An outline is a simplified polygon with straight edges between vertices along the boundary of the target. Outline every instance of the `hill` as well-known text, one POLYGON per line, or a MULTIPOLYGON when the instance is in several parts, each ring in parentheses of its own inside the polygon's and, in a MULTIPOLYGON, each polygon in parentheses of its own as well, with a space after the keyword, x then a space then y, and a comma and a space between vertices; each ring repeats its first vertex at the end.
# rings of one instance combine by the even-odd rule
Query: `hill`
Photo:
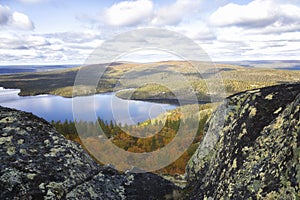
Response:
MULTIPOLYGON (((300 71, 282 70, 274 69, 250 68, 227 64, 217 64, 214 66, 210 63, 191 62, 179 61, 168 61, 161 62, 144 64, 130 63, 114 63, 108 67, 96 86, 90 85, 86 85, 81 88, 76 95, 85 95, 95 93, 102 93, 115 91, 119 91, 118 96, 123 98, 127 98, 143 100, 170 100, 174 99, 174 94, 188 97, 193 90, 200 101, 209 101, 210 95, 207 84, 216 81, 220 87, 224 88, 226 95, 228 95, 247 90, 284 83, 300 82, 300 71), (132 91, 122 89, 131 89, 136 89, 131 96, 132 91), (186 81, 186 84, 182 84, 181 80, 186 81), (198 69, 192 66, 197 65, 198 69), (171 85, 171 89, 166 87, 171 85)), ((4 75, 0 75, 0 86, 7 88, 16 88, 21 89, 20 95, 29 96, 27 95, 52 94, 67 97, 72 97, 73 88, 77 73, 82 68, 78 67, 76 68, 46 72, 27 73, 4 75)), ((87 80, 101 77, 90 77, 100 68, 106 67, 104 65, 95 65, 84 68, 89 70, 91 75, 84 78, 87 80)))

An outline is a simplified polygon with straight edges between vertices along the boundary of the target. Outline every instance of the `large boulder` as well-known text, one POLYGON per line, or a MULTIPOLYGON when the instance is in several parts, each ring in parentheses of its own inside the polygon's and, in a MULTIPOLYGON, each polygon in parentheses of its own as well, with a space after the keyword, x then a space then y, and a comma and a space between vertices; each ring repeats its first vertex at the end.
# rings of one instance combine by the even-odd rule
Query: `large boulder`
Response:
POLYGON ((46 121, 28 113, 7 108, 0 107, 0 155, 1 159, 0 172, 0 200, 23 199, 129 199, 155 199, 174 198, 174 195, 178 189, 174 184, 154 174, 148 173, 143 173, 137 174, 128 172, 126 173, 121 173, 109 167, 101 167, 77 144, 67 140, 61 135, 46 121))
POLYGON ((206 128, 206 134, 198 149, 189 162, 187 167, 188 187, 187 191, 191 191, 188 197, 191 199, 300 199, 300 125, 299 117, 300 109, 300 84, 292 84, 269 87, 237 94, 226 99, 226 100, 212 116, 206 128))

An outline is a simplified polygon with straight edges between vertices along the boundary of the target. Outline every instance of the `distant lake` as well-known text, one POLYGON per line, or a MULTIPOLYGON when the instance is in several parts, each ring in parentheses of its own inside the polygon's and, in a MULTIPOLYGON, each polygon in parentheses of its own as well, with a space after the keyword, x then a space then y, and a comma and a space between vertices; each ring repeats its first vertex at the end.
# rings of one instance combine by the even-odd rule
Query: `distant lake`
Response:
MULTIPOLYGON (((105 94, 98 94, 93 96, 93 104, 89 103, 92 96, 86 97, 74 97, 81 102, 80 107, 76 109, 80 110, 80 118, 76 120, 81 120, 90 121, 95 119, 95 115, 100 117, 101 119, 109 121, 112 120, 118 123, 127 124, 129 125, 144 121, 148 119, 157 117, 160 114, 177 107, 176 105, 155 103, 151 102, 128 100, 124 100, 116 97, 114 93, 109 93, 105 94), (95 111, 93 116, 87 115, 87 113, 95 111)), ((73 114, 72 106, 73 98, 67 98, 51 95, 43 95, 23 97, 19 96, 18 97, 19 89, 6 89, 0 88, 0 105, 6 107, 13 108, 24 111, 30 112, 49 121, 53 120, 56 121, 60 120, 64 121, 65 119, 73 121, 73 114)))

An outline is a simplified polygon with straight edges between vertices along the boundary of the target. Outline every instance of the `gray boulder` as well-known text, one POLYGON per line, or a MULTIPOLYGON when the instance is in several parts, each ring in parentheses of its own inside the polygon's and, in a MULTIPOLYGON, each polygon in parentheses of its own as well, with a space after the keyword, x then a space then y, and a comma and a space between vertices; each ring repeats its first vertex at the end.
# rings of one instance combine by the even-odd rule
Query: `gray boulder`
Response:
POLYGON ((264 88, 240 93, 227 98, 223 105, 213 114, 207 126, 205 136, 197 151, 189 162, 187 167, 188 187, 187 191, 191 191, 188 196, 191 199, 300 199, 300 122, 299 118, 300 108, 300 84, 293 84, 291 85, 282 85, 264 88))
POLYGON ((7 108, 0 107, 0 155, 1 159, 0 172, 0 200, 23 199, 129 199, 158 199, 173 198, 173 194, 179 189, 172 183, 164 179, 157 175, 149 173, 121 173, 112 168, 99 166, 79 145, 67 140, 52 127, 48 122, 29 113, 7 108))

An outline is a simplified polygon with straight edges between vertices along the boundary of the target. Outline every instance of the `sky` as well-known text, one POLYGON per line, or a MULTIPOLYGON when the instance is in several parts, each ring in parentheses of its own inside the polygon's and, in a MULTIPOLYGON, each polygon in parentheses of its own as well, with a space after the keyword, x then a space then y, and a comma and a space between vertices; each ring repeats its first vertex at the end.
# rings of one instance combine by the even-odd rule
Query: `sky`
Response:
MULTIPOLYGON (((125 32, 145 28, 161 28, 176 32, 194 41, 206 52, 212 61, 264 60, 299 60, 300 52, 300 0, 198 0, 133 0, 123 1, 115 0, 109 1, 87 0, 0 0, 0 65, 27 64, 83 64, 91 53, 105 42, 125 32)), ((151 51, 151 56, 147 55, 147 61, 163 58, 151 51)), ((130 58, 143 60, 144 53, 138 53, 130 58)))

